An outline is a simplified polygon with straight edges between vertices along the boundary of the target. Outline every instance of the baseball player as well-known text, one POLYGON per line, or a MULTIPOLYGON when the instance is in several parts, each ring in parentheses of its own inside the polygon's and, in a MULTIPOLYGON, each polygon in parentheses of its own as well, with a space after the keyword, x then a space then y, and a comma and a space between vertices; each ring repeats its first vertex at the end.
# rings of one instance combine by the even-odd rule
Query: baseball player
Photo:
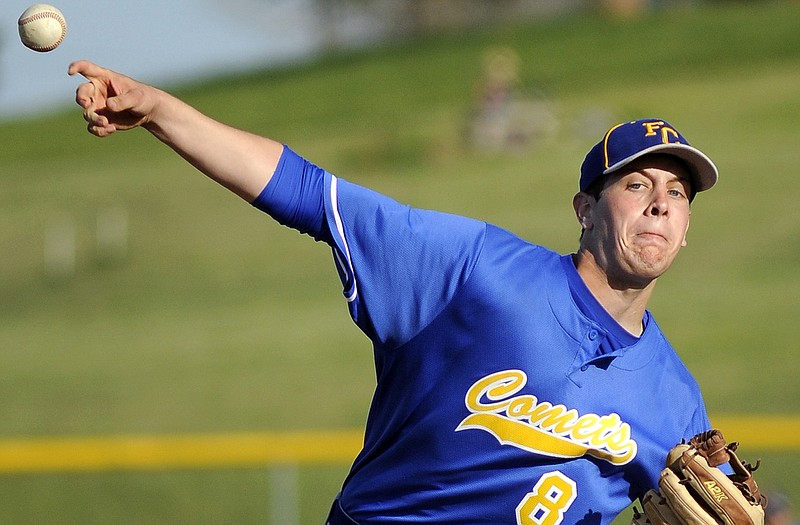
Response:
POLYGON ((575 253, 562 255, 479 220, 411 207, 338 177, 313 164, 279 142, 232 128, 204 115, 169 94, 83 60, 70 65, 69 73, 86 77, 76 96, 91 133, 101 137, 140 126, 147 130, 204 173, 273 218, 330 245, 352 319, 374 344, 377 384, 366 427, 365 442, 333 504, 328 525, 405 523, 468 524, 605 524, 656 484, 667 453, 677 443, 711 427, 699 389, 646 308, 658 278, 667 270, 686 241, 692 198, 715 184, 719 173, 711 160, 663 119, 627 121, 610 129, 584 159, 573 207, 583 233, 575 253))

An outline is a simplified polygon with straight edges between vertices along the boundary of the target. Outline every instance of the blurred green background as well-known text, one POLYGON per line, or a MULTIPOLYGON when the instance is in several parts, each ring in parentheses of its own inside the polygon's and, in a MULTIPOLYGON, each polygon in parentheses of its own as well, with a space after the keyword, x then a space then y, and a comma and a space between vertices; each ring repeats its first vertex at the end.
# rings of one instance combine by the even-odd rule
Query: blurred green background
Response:
MULTIPOLYGON (((445 32, 400 44, 322 58, 305 65, 169 88, 199 109, 232 125, 277 138, 333 173, 415 205, 479 217, 564 253, 576 249, 579 231, 570 206, 582 157, 611 122, 648 116, 666 118, 717 162, 722 175, 717 188, 695 200, 688 246, 658 287, 650 309, 702 386, 711 416, 800 415, 797 343, 790 330, 798 320, 800 253, 797 172, 800 161, 800 3, 795 2, 723 2, 623 17, 594 13, 475 31, 445 32), (519 87, 533 118, 521 122, 512 142, 493 148, 476 145, 470 131, 487 54, 498 51, 517 56, 519 87)), ((0 216, 0 439, 139 434, 147 435, 362 428, 374 382, 370 344, 349 319, 328 248, 285 228, 209 182, 142 130, 102 140, 87 135, 78 108, 0 124, 1 212, 0 216)), ((0 475, 0 523, 266 523, 269 515, 269 476, 262 467, 201 470, 0 475)), ((344 465, 300 470, 301 523, 321 523, 348 467, 344 465)), ((744 456, 763 458, 759 479, 764 489, 782 491, 800 506, 799 451, 751 450, 743 445, 744 456)))

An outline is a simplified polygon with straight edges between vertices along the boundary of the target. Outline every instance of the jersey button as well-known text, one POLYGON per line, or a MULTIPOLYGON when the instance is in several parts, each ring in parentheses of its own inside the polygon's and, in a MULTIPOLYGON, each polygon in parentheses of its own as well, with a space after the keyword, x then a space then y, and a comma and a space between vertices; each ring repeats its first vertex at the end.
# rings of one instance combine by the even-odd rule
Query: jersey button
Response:
POLYGON ((591 341, 595 341, 596 340, 598 336, 598 332, 595 330, 590 330, 588 333, 588 337, 591 341))
POLYGON ((588 370, 588 365, 585 365, 585 364, 580 367, 580 370, 584 372, 588 370))

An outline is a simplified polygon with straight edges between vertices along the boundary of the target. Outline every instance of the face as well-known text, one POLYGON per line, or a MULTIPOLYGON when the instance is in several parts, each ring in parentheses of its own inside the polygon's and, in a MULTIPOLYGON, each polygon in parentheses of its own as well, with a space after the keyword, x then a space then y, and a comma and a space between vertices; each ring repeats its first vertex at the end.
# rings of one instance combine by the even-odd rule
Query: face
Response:
POLYGON ((689 173, 683 163, 671 156, 653 155, 638 159, 609 178, 598 200, 584 193, 579 193, 575 199, 575 209, 584 230, 580 249, 589 251, 612 285, 629 286, 645 286, 665 272, 672 263, 681 247, 685 247, 690 215, 690 192, 689 173))

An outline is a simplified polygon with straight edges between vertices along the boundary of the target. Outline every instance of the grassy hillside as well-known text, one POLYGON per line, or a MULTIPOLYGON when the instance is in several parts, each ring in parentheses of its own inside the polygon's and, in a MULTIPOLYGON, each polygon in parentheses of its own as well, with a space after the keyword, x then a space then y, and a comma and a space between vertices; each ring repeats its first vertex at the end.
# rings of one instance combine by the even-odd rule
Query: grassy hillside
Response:
MULTIPOLYGON (((721 171, 720 185, 694 202, 689 246, 656 291, 652 311, 704 388, 710 413, 800 413, 797 343, 789 332, 798 315, 800 240, 796 171, 800 161, 800 41, 798 4, 764 3, 659 13, 643 19, 576 18, 470 34, 449 34, 410 44, 321 60, 313 65, 169 88, 208 114, 242 128, 276 137, 339 176, 373 187, 411 204, 480 217, 565 253, 576 248, 578 231, 570 206, 582 157, 611 121, 648 116, 663 116, 715 159, 721 171), (555 116, 557 127, 534 143, 505 154, 477 149, 465 137, 484 52, 495 47, 511 47, 521 56, 521 82, 555 116)), ((357 427, 363 424, 374 379, 368 341, 349 321, 327 248, 283 228, 206 180, 143 131, 100 140, 86 134, 78 109, 33 120, 1 123, 0 298, 0 437, 357 427), (75 228, 76 268, 67 276, 47 273, 43 253, 47 236, 61 228, 75 228), (121 210, 129 226, 124 257, 97 248, 97 221, 121 210)), ((7 503, 0 504, 1 522, 225 523, 234 514, 241 523, 264 522, 262 477, 249 472, 0 478, 7 503)), ((315 475, 308 513, 319 523, 342 472, 315 475)), ((798 457, 780 455, 767 477, 775 484, 797 487, 798 457)))

